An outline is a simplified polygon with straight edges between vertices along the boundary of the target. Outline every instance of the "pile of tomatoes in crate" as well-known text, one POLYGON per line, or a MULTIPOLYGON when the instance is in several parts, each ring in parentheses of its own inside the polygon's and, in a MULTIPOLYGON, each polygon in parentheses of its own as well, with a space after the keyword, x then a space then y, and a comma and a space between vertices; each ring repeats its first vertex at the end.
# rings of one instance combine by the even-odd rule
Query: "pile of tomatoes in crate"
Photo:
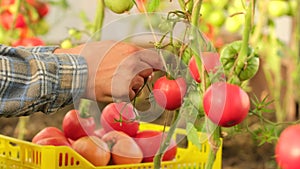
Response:
MULTIPOLYGON (((139 131, 140 122, 136 120, 136 109, 129 103, 121 102, 119 103, 109 103, 103 110, 99 120, 92 116, 84 117, 77 110, 73 109, 65 114, 62 124, 62 130, 56 127, 47 127, 43 129, 34 136, 32 140, 33 143, 41 145, 68 146, 73 149, 79 154, 95 166, 117 165, 126 164, 134 164, 146 162, 152 162, 154 157, 158 150, 166 134, 161 131, 151 130, 152 129, 139 131), (97 120, 102 123, 100 128, 96 127, 97 120)), ((175 158, 177 150, 177 145, 174 139, 172 139, 170 144, 163 156, 163 161, 173 160, 175 158)))

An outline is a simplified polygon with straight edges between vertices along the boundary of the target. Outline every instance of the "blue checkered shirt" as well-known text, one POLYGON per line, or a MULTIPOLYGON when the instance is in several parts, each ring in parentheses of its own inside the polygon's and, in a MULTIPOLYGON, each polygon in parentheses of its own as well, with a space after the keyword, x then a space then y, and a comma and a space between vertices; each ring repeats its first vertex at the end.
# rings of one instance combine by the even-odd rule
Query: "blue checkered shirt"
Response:
POLYGON ((87 65, 85 59, 79 55, 63 54, 53 54, 53 52, 56 47, 31 47, 27 48, 23 47, 10 47, 0 44, 0 116, 8 117, 29 115, 35 112, 40 112, 49 113, 54 112, 72 103, 74 98, 79 97, 84 92, 87 79, 87 65))

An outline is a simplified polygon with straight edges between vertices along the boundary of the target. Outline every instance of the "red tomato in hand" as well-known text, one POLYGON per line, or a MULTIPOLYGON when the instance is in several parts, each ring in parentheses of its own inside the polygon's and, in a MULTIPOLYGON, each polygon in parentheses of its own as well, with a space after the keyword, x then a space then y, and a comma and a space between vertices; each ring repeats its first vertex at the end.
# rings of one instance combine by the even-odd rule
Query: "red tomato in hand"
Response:
POLYGON ((187 89, 187 86, 185 81, 182 77, 172 80, 174 79, 168 79, 167 76, 163 76, 158 79, 154 84, 153 89, 153 95, 156 101, 159 105, 167 110, 174 110, 180 107, 183 101, 183 99, 187 89))
POLYGON ((86 137, 82 137, 74 142, 72 145, 72 148, 83 157, 90 162, 95 166, 104 166, 108 164, 110 160, 111 155, 110 152, 108 145, 102 140, 99 138, 95 136, 84 136, 86 137))
POLYGON ((135 119, 137 118, 135 110, 131 103, 121 102, 119 103, 111 103, 106 106, 103 110, 100 118, 101 124, 105 131, 106 132, 108 132, 114 130, 121 131, 129 135, 129 136, 133 136, 137 133, 139 126, 139 122, 135 119))
POLYGON ((123 164, 137 164, 141 162, 143 158, 143 153, 139 146, 138 145, 134 140, 134 139, 130 137, 126 134, 122 132, 118 131, 110 131, 103 136, 102 139, 110 145, 111 145, 111 153, 113 165, 114 164, 118 165, 123 164))
POLYGON ((35 143, 40 140, 43 139, 53 137, 61 137, 65 138, 65 136, 63 132, 59 129, 55 127, 47 127, 45 128, 40 131, 33 137, 32 142, 35 143))
POLYGON ((279 137, 278 141, 275 148, 275 157, 278 164, 282 169, 299 169, 300 159, 300 126, 299 124, 297 125, 292 125, 283 130, 279 137))
POLYGON ((207 116, 211 121, 220 126, 226 127, 230 127, 238 124, 242 122, 246 117, 249 111, 250 107, 250 103, 249 98, 246 92, 242 90, 239 86, 231 84, 224 82, 219 82, 211 85, 204 94, 203 101, 204 110, 207 116))
POLYGON ((82 118, 77 110, 70 110, 64 117, 62 125, 63 129, 64 132, 66 137, 72 139, 72 140, 76 140, 82 137, 90 135, 93 135, 93 133, 95 129, 95 121, 93 117, 83 118, 82 118))
MULTIPOLYGON (((137 133, 137 134, 134 138, 136 142, 139 146, 141 149, 143 153, 143 162, 153 162, 153 159, 156 154, 158 151, 162 142, 163 136, 167 136, 162 134, 164 133, 159 131, 146 130, 145 131, 141 131, 137 133)), ((177 146, 175 140, 173 139, 171 139, 170 143, 166 151, 163 156, 162 160, 165 161, 169 161, 174 159, 176 155, 177 150, 177 146)))

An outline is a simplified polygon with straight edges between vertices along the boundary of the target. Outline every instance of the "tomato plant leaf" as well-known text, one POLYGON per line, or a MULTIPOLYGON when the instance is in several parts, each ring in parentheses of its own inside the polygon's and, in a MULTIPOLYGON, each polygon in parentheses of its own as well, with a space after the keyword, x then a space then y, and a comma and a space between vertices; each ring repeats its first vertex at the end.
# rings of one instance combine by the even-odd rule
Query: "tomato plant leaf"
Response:
POLYGON ((194 144, 195 146, 201 150, 202 146, 201 148, 201 142, 200 144, 199 137, 197 131, 197 130, 193 124, 189 122, 186 127, 187 135, 188 140, 194 144))
POLYGON ((150 1, 147 7, 147 11, 150 12, 154 12, 155 10, 156 9, 157 9, 160 3, 160 0, 150 0, 150 1))

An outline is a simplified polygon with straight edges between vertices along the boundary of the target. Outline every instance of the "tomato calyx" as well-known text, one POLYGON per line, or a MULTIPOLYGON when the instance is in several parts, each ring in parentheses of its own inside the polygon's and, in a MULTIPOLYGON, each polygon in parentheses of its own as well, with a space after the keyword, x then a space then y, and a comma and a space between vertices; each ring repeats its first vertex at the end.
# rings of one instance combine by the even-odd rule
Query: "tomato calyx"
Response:
POLYGON ((123 115, 124 111, 125 111, 127 106, 129 106, 130 103, 125 103, 122 107, 120 111, 119 110, 119 115, 120 115, 118 119, 116 118, 114 118, 114 121, 121 124, 120 125, 121 127, 123 122, 128 123, 134 122, 135 121, 139 119, 139 115, 136 111, 136 109, 133 109, 134 114, 135 112, 135 116, 134 118, 124 119, 122 115, 123 115))
POLYGON ((136 120, 138 115, 133 105, 129 103, 125 102, 117 102, 119 103, 114 102, 107 105, 102 111, 102 113, 100 119, 101 126, 102 126, 105 132, 115 131, 121 131, 129 135, 129 136, 133 136, 137 133, 139 126, 139 122, 140 121, 136 120))

